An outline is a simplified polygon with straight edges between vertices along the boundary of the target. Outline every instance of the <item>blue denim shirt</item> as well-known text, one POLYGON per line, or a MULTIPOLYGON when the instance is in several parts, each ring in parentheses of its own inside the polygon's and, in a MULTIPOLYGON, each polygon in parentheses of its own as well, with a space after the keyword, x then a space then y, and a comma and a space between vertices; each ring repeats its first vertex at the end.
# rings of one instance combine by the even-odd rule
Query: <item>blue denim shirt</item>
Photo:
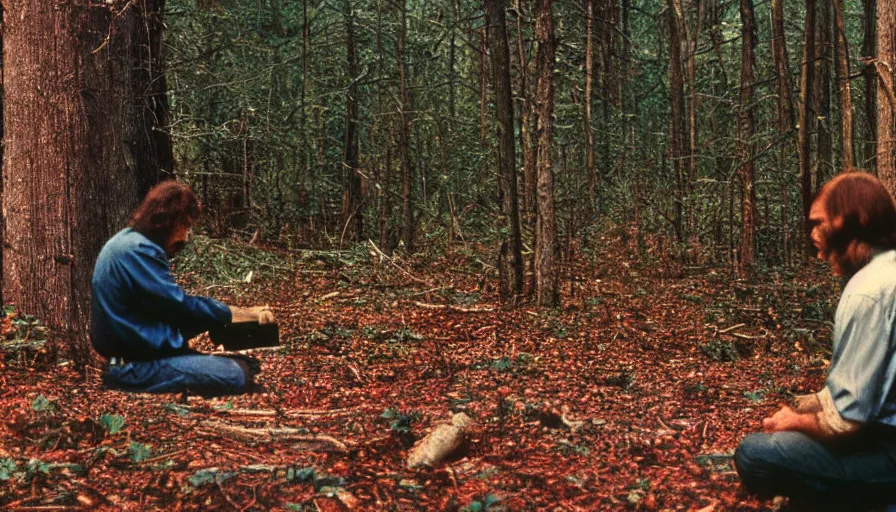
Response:
POLYGON ((188 295, 174 281, 164 249, 130 227, 126 228, 111 238, 102 249, 96 263, 92 280, 92 301, 91 338, 94 349, 105 358, 118 357, 135 360, 149 360, 182 353, 188 349, 184 339, 198 333, 232 321, 231 311, 226 305, 209 298, 188 295))
POLYGON ((836 408, 844 419, 870 424, 882 424, 896 427, 896 328, 896 251, 890 250, 878 254, 848 281, 836 310, 833 337, 833 354, 826 384, 830 391, 836 408))

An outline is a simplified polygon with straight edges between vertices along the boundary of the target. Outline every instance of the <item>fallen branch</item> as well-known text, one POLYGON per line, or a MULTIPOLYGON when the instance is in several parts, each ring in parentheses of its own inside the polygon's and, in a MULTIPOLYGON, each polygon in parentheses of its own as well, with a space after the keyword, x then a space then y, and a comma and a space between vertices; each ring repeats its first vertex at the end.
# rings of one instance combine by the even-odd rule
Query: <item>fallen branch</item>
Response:
POLYGON ((729 335, 733 336, 738 338, 751 340, 760 339, 764 339, 768 336, 764 335, 754 336, 737 333, 729 333, 729 335))
POLYGON ((723 334, 728 333, 746 325, 747 324, 741 323, 735 325, 719 331, 720 334, 723 334))
POLYGON ((204 422, 203 427, 226 432, 247 438, 272 440, 275 439, 284 439, 327 444, 335 448, 339 451, 348 451, 348 445, 331 436, 320 434, 306 434, 302 431, 298 429, 287 427, 265 428, 248 428, 230 425, 218 422, 204 422))
POLYGON ((428 309, 448 309, 448 310, 466 313, 493 312, 494 308, 489 307, 473 308, 468 308, 450 305, 425 303, 417 301, 412 301, 416 306, 428 309))
POLYGON ((387 261, 397 269, 414 281, 428 286, 432 286, 432 284, 413 275, 395 262, 394 259, 383 253, 376 245, 372 240, 368 239, 368 242, 381 258, 387 261))
POLYGON ((161 455, 148 459, 142 461, 141 464, 145 465, 163 460, 186 452, 186 449, 176 451, 161 455))

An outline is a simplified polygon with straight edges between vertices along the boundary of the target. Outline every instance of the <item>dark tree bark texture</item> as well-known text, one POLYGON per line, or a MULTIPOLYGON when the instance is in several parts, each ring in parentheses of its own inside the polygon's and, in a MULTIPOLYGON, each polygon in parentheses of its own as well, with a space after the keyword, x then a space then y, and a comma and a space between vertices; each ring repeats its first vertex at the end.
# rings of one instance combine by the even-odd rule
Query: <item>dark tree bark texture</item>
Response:
POLYGON ((94 260, 107 237, 123 227, 129 215, 147 189, 159 179, 162 170, 171 171, 170 143, 158 123, 167 120, 159 46, 164 4, 161 0, 128 5, 126 1, 61 3, 49 0, 10 0, 5 3, 4 59, 5 83, 3 186, 5 300, 57 330, 54 340, 70 339, 74 344, 66 347, 82 360, 90 355, 87 342, 90 282, 94 260))

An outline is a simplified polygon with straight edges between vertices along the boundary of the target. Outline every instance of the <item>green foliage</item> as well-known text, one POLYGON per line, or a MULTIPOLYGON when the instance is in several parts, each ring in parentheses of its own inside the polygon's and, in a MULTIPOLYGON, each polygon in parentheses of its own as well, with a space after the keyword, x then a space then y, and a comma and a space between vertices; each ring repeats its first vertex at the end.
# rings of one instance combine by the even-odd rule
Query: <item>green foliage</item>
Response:
POLYGON ((55 408, 52 402, 49 401, 43 394, 39 394, 32 402, 32 409, 36 412, 52 412, 55 408))
POLYGON ((150 458, 151 454, 151 445, 146 444, 142 444, 132 440, 128 448, 131 460, 136 463, 144 461, 150 458))
POLYGON ((125 419, 119 415, 110 415, 105 413, 100 416, 100 424, 107 430, 110 435, 114 435, 121 431, 125 424, 125 419))
POLYGON ((191 486, 195 488, 198 488, 208 484, 215 483, 219 485, 233 476, 233 473, 223 472, 217 468, 208 468, 199 470, 189 477, 188 481, 191 486))
POLYGON ((17 472, 17 464, 15 460, 11 458, 0 459, 0 481, 7 481, 11 479, 17 472))
POLYGON ((31 478, 37 475, 42 474, 47 475, 50 471, 50 467, 47 463, 35 458, 31 458, 28 462, 26 466, 26 478, 31 478))
POLYGON ((474 512, 497 511, 502 510, 505 508, 498 505, 502 500, 499 496, 490 493, 484 497, 473 501, 460 510, 463 512, 474 512))
POLYGON ((421 416, 419 412, 415 411, 400 411, 394 408, 387 408, 379 417, 390 421, 390 430, 397 433, 404 434, 409 434, 412 430, 413 424, 420 419, 421 416))

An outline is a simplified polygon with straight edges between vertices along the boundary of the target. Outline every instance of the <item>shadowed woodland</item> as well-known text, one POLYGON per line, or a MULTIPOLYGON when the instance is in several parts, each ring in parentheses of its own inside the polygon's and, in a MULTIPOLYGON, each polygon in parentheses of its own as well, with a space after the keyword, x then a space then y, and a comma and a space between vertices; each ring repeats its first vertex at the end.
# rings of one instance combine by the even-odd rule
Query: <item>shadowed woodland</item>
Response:
MULTIPOLYGON (((4 0, 2 4, 3 138, 0 381, 0 505, 15 510, 416 510, 769 510, 781 505, 742 494, 730 458, 736 444, 782 401, 821 388, 831 356, 831 328, 839 284, 809 250, 806 214, 819 186, 840 172, 863 168, 896 191, 894 77, 896 5, 874 0, 662 0, 257 0, 4 0), (191 185, 204 209, 192 243, 172 262, 178 282, 188 291, 235 304, 270 304, 279 322, 282 346, 257 351, 266 392, 213 400, 185 395, 132 395, 104 389, 89 337, 91 275, 98 253, 155 183, 172 177, 191 185), (422 467, 408 467, 416 442, 465 413, 464 442, 445 460, 422 467)), ((197 346, 215 351, 206 335, 197 346)))

